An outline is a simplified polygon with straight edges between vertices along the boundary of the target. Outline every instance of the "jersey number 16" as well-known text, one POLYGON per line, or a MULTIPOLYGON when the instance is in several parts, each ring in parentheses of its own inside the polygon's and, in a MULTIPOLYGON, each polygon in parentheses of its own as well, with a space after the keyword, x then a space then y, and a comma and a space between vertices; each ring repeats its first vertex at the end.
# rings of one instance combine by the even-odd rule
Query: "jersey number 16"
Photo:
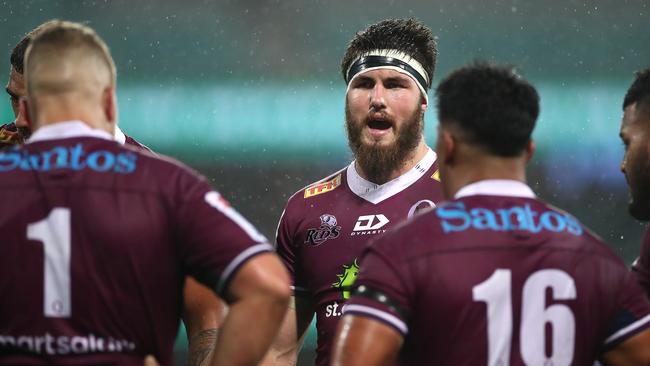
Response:
MULTIPOLYGON (((539 365, 550 364, 556 366, 570 365, 573 361, 575 337, 575 318, 570 308, 563 304, 554 304, 546 307, 546 297, 547 289, 551 290, 553 300, 571 300, 576 298, 576 289, 574 280, 566 272, 555 269, 543 269, 530 275, 523 286, 521 310, 521 321, 519 337, 521 356, 526 365, 539 365), (551 330, 552 354, 546 355, 547 344, 545 344, 547 323, 551 330)), ((473 288, 473 300, 487 303, 488 353, 488 365, 509 366, 513 327, 512 304, 512 288, 511 271, 507 269, 497 269, 488 279, 473 288)))

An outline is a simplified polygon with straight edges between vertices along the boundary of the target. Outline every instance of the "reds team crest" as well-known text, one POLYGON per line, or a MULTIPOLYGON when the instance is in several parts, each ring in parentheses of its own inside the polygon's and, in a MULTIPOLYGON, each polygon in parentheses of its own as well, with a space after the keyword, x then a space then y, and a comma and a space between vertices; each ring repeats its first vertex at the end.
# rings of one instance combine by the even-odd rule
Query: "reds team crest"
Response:
POLYGON ((312 228, 308 229, 306 238, 304 243, 314 246, 320 245, 324 242, 329 239, 334 239, 339 237, 341 230, 341 226, 337 226, 337 220, 335 216, 330 214, 324 214, 320 216, 320 228, 312 228))

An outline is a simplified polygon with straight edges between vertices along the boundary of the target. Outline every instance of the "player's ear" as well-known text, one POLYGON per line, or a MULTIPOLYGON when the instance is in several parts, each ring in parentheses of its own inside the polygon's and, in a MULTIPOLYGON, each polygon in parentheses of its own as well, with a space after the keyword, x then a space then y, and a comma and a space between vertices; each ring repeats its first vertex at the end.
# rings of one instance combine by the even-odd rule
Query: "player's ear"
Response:
POLYGON ((528 142, 526 148, 526 162, 530 161, 532 158, 536 149, 536 147, 535 142, 534 142, 531 137, 528 142))
POLYGON ((115 86, 109 86, 104 89, 102 97, 102 105, 105 116, 107 121, 114 122, 116 121, 117 107, 116 103, 115 90, 115 86))
POLYGON ((451 164, 455 159, 455 155, 458 147, 456 141, 454 137, 448 130, 444 129, 439 129, 439 139, 441 143, 442 154, 442 158, 447 165, 451 164))
POLYGON ((426 110, 428 106, 428 99, 423 96, 421 96, 420 101, 420 109, 423 114, 426 110))
POLYGON ((30 104, 27 99, 28 98, 20 98, 19 103, 19 116, 22 116, 22 118, 30 129, 33 129, 33 122, 31 117, 30 104))

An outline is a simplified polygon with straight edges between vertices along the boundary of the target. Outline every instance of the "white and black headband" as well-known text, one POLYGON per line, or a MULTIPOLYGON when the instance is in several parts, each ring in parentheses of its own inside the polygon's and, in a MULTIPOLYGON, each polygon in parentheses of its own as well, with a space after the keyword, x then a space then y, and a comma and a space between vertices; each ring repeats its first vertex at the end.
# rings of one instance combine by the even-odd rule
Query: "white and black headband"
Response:
POLYGON ((407 54, 401 51, 392 49, 375 49, 367 52, 363 54, 350 65, 346 73, 346 82, 348 86, 348 90, 353 79, 366 72, 378 69, 391 69, 406 75, 413 79, 428 103, 427 89, 429 82, 429 78, 422 64, 407 54))

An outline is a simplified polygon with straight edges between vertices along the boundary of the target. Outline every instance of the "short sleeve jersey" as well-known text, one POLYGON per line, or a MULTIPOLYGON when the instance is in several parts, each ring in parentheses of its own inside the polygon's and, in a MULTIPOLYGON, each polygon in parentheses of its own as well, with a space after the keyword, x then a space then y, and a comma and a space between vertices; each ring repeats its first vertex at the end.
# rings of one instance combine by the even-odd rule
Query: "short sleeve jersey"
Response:
POLYGON ((400 222, 422 211, 433 207, 442 197, 438 176, 435 152, 429 150, 425 157, 407 173, 383 185, 376 185, 365 180, 358 175, 354 167, 354 162, 344 169, 298 192, 290 198, 279 224, 277 235, 277 251, 292 276, 295 296, 310 299, 316 313, 317 325, 317 365, 328 365, 331 346, 343 305, 350 295, 350 288, 356 278, 358 269, 358 258, 367 242, 385 232, 400 222))
POLYGON ((152 354, 163 364, 171 364, 173 344, 178 329, 181 311, 183 278, 190 274, 228 300, 228 284, 242 264, 257 254, 273 250, 263 237, 243 218, 200 175, 179 163, 130 146, 124 146, 112 140, 110 135, 91 130, 80 122, 67 122, 37 131, 28 144, 0 152, 0 250, 0 297, 0 364, 72 364, 87 365, 100 364, 141 365, 145 355, 152 354))
POLYGON ((640 254, 636 261, 632 264, 632 270, 641 286, 645 291, 648 297, 650 298, 650 226, 647 226, 641 245, 640 250, 640 254))
POLYGON ((570 215, 538 200, 525 184, 512 181, 483 181, 464 187, 453 201, 443 203, 373 243, 364 252, 355 294, 344 309, 344 313, 374 318, 392 327, 405 337, 399 357, 400 365, 591 365, 600 354, 650 325, 650 304, 625 266, 611 250, 570 215))

